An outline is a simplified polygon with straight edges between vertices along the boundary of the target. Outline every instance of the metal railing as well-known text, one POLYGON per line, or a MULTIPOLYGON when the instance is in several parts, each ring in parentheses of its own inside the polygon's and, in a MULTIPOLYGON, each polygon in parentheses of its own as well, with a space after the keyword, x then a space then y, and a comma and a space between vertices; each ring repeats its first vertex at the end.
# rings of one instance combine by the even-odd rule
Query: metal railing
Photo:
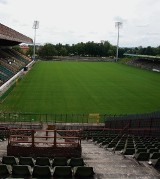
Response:
POLYGON ((80 132, 79 130, 47 130, 29 129, 11 129, 9 130, 8 145, 15 146, 37 147, 76 147, 81 145, 81 141, 80 132))
POLYGON ((45 123, 43 122, 50 123, 98 123, 104 123, 104 119, 106 118, 106 115, 96 114, 47 114, 25 113, 21 113, 15 112, 17 113, 9 112, 11 113, 5 112, 1 112, 0 115, 0 122, 8 122, 12 123, 19 122, 40 122, 45 123))

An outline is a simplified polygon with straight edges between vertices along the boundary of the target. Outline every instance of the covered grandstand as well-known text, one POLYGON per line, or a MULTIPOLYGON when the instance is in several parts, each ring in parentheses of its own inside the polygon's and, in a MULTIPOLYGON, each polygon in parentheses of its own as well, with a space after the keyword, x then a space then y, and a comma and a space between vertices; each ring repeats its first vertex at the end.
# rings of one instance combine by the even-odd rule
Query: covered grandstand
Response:
POLYGON ((33 43, 32 39, 10 28, 2 24, 0 24, 0 95, 1 95, 12 85, 14 80, 20 75, 24 68, 25 68, 32 63, 32 59, 31 59, 16 51, 12 49, 12 47, 21 43, 26 43, 31 44, 33 43))
POLYGON ((154 60, 160 60, 160 56, 157 56, 145 55, 131 54, 125 53, 124 56, 134 57, 142 59, 143 57, 143 59, 154 60))
POLYGON ((124 53, 124 56, 131 58, 130 60, 125 63, 128 65, 129 65, 145 69, 150 70, 156 72, 160 72, 160 56, 143 55, 137 54, 132 54, 124 53))
POLYGON ((29 43, 29 44, 33 43, 32 39, 12 29, 0 23, 0 46, 12 46, 17 45, 21 43, 29 43))

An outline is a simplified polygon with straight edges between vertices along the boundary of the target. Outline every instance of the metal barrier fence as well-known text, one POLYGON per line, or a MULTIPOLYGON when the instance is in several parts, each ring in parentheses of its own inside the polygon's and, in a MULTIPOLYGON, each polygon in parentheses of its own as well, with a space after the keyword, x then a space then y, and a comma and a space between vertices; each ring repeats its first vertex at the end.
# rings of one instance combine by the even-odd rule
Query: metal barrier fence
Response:
POLYGON ((105 128, 113 130, 120 130, 122 134, 123 133, 134 134, 142 135, 157 136, 157 137, 160 136, 160 112, 155 112, 151 113, 142 114, 134 115, 125 115, 115 116, 111 116, 105 120, 105 128))
POLYGON ((96 113, 88 114, 46 114, 34 113, 30 113, 6 112, 0 112, 0 122, 42 122, 61 123, 105 123, 106 127, 115 128, 123 127, 124 125, 128 124, 128 121, 130 121, 130 127, 132 126, 133 128, 143 126, 148 126, 150 122, 154 119, 160 119, 160 111, 157 112, 141 114, 117 115, 100 114, 96 113), (144 125, 142 121, 146 121, 144 125))
POLYGON ((1 112, 0 115, 0 122, 12 122, 10 123, 19 122, 35 122, 58 123, 95 123, 100 124, 98 123, 103 123, 105 122, 104 120, 106 117, 106 115, 94 114, 44 114, 26 113, 11 113, 1 112))
POLYGON ((53 158, 54 157, 58 156, 70 158, 73 157, 80 157, 82 149, 81 148, 81 140, 80 131, 78 130, 56 130, 58 129, 50 130, 30 129, 11 129, 8 131, 9 135, 7 149, 7 155, 20 157, 21 156, 25 156, 36 157, 40 156, 53 158))

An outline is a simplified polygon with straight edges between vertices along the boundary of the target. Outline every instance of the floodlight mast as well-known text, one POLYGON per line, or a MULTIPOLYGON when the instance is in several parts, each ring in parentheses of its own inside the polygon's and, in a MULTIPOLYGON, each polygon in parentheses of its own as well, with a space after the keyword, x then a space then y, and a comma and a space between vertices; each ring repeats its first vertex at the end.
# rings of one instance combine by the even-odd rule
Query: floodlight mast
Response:
POLYGON ((35 56, 36 44, 35 46, 36 42, 36 29, 40 28, 39 27, 39 21, 34 21, 33 26, 34 31, 35 29, 34 34, 34 42, 33 55, 33 60, 35 60, 35 56))
POLYGON ((122 22, 115 22, 115 26, 118 30, 117 44, 116 57, 116 63, 118 61, 118 57, 119 43, 119 30, 122 26, 122 22))

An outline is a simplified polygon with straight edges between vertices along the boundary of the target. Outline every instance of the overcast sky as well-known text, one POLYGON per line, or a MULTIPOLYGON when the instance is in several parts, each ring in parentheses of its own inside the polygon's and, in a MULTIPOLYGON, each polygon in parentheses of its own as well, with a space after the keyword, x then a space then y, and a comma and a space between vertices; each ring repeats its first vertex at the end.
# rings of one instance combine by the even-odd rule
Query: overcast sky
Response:
POLYGON ((117 30, 115 27, 115 21, 120 21, 124 24, 120 30, 120 47, 151 46, 156 47, 160 45, 160 0, 0 0, 0 23, 1 23, 32 38, 34 37, 34 32, 32 28, 34 20, 40 21, 39 29, 37 31, 37 43, 43 44, 46 43, 51 43, 74 44, 80 42, 94 41, 99 42, 102 40, 108 40, 111 44, 116 45, 117 39, 117 30))

